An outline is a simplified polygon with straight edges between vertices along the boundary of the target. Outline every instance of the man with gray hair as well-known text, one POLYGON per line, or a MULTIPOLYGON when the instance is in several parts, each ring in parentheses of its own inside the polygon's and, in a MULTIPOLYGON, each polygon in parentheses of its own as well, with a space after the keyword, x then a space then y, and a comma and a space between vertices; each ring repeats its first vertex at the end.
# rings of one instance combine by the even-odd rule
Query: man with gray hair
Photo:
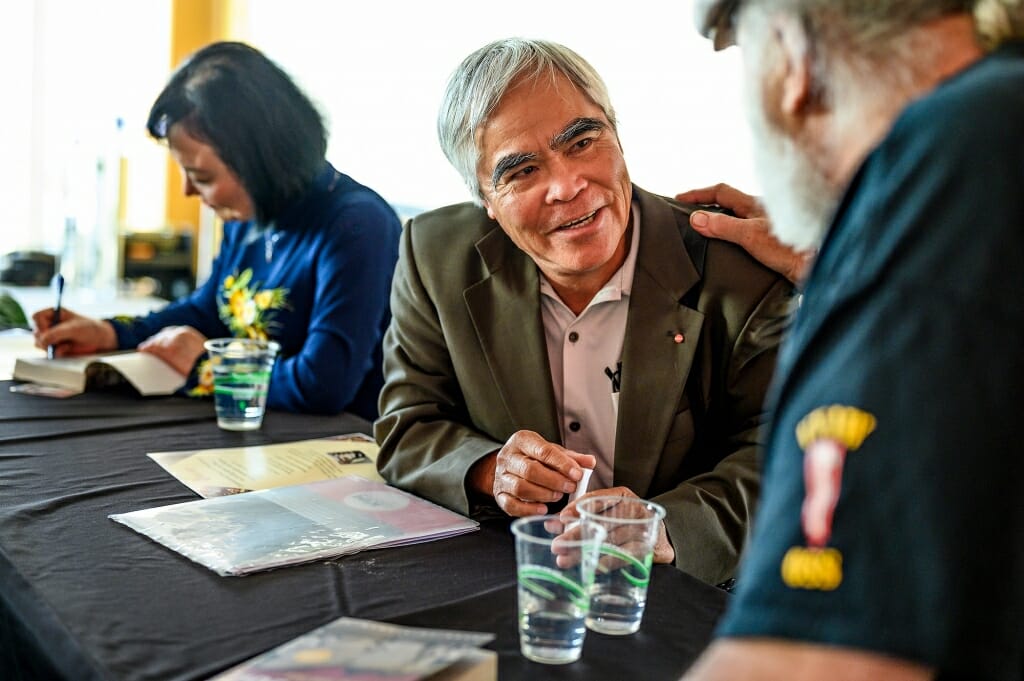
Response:
POLYGON ((474 202, 443 208, 418 216, 405 226, 392 293, 393 319, 385 340, 385 381, 375 433, 381 446, 377 466, 388 481, 464 513, 491 507, 513 517, 555 511, 581 491, 640 496, 661 503, 668 511, 653 560, 674 565, 712 584, 733 577, 759 487, 757 455, 764 394, 774 368, 776 349, 791 308, 792 286, 732 244, 705 239, 687 225, 692 206, 646 192, 631 183, 617 134, 615 116, 603 81, 588 63, 566 47, 545 41, 510 39, 494 42, 469 55, 450 78, 437 126, 443 149, 470 189, 474 202))
POLYGON ((796 248, 819 248, 805 284, 802 304, 783 346, 773 386, 762 499, 736 592, 712 646, 685 678, 689 680, 781 679, 1024 680, 1024 502, 1024 465, 1019 428, 1024 381, 1024 67, 1018 0, 1003 4, 962 0, 699 0, 698 23, 719 49, 735 42, 742 48, 748 105, 768 213, 778 238, 796 248), (976 5, 985 42, 1017 36, 986 56, 972 17, 976 5))

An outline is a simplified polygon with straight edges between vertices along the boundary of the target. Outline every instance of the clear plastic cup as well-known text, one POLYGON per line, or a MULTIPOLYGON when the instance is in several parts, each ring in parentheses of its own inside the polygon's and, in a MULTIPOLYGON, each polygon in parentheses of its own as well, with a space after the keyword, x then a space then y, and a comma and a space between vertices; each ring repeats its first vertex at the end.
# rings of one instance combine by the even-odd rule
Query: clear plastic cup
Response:
POLYGON ((586 526, 578 522, 565 525, 557 515, 523 517, 513 522, 511 531, 515 534, 518 577, 518 615, 521 653, 529 660, 546 664, 566 664, 579 660, 586 632, 585 621, 589 605, 589 592, 604 531, 599 525, 586 526))
POLYGON ((601 555, 590 591, 590 607, 585 626, 593 631, 613 635, 631 634, 639 630, 645 608, 654 550, 665 509, 657 503, 634 497, 598 496, 585 499, 577 504, 576 508, 583 522, 597 524, 605 529, 606 536, 601 547, 601 555))
POLYGON ((271 372, 280 346, 274 341, 250 339, 222 338, 207 340, 204 345, 209 355, 213 376, 215 408, 218 424, 222 429, 238 431, 256 430, 260 428, 264 417, 271 372))

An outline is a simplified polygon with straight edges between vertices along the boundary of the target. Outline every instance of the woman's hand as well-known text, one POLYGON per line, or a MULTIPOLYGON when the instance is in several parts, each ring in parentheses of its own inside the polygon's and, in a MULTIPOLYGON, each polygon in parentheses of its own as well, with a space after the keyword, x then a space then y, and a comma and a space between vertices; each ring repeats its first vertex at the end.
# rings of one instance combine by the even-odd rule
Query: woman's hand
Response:
POLYGON ((150 353, 164 361, 181 374, 187 376, 192 370, 196 362, 205 352, 204 343, 207 338, 191 326, 170 326, 162 329, 157 333, 144 341, 138 346, 138 351, 150 353))
POLYGON ((54 356, 59 357, 90 354, 117 350, 117 336, 113 326, 109 322, 79 315, 68 309, 62 309, 58 323, 53 324, 54 308, 47 308, 36 312, 31 316, 35 327, 34 337, 36 347, 44 349, 54 345, 54 356))

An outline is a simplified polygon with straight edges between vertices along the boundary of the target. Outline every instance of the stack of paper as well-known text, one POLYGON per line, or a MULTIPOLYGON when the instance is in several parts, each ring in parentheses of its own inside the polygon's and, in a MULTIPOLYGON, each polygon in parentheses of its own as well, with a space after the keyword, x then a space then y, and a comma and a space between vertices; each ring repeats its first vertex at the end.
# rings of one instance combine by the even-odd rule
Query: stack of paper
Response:
POLYGON ((457 535, 478 529, 477 522, 384 483, 353 476, 213 498, 108 516, 222 575, 242 575, 257 571, 355 553, 364 550, 421 542, 457 535))
POLYGON ((455 681, 490 681, 497 678, 497 657, 495 652, 479 649, 494 638, 492 634, 407 627, 343 617, 233 668, 211 681, 266 681, 270 679, 309 679, 367 681, 414 681, 420 679, 455 681))
POLYGON ((154 452, 147 455, 162 467, 202 497, 206 498, 290 485, 300 484, 349 475, 357 475, 370 479, 383 480, 376 469, 375 463, 379 448, 373 439, 361 433, 350 433, 331 437, 266 445, 185 451, 154 452))

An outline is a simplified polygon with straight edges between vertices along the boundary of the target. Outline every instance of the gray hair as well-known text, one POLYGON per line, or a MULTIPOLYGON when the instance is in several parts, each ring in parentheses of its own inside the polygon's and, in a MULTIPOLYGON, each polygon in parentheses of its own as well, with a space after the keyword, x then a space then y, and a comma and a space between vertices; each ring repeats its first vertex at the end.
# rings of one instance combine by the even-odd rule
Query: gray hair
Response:
POLYGON ((812 95, 844 115, 856 118, 869 108, 897 100, 896 93, 911 94, 927 77, 945 46, 915 30, 929 22, 945 16, 971 13, 977 0, 788 0, 742 0, 733 19, 748 35, 760 33, 767 29, 769 16, 781 15, 799 23, 806 41, 804 48, 811 63, 813 80, 812 95))
POLYGON ((816 43, 833 46, 837 51, 864 55, 869 58, 877 53, 882 61, 888 61, 888 53, 894 41, 911 29, 941 17, 953 14, 971 12, 978 0, 878 0, 871 2, 860 0, 745 0, 744 6, 760 6, 769 11, 781 11, 800 18, 816 43))
POLYGON ((982 41, 987 47, 992 48, 1007 40, 1024 38, 1024 0, 978 0, 975 9, 975 14, 977 29, 982 41))
POLYGON ((476 203, 482 204, 482 193, 476 172, 480 157, 476 132, 486 122, 506 92, 522 78, 534 81, 563 75, 600 108, 610 123, 613 131, 617 131, 616 119, 605 84, 593 67, 575 52, 566 47, 549 41, 518 38, 509 38, 492 42, 469 55, 452 74, 448 82, 438 114, 437 129, 440 145, 446 157, 462 177, 476 203))

